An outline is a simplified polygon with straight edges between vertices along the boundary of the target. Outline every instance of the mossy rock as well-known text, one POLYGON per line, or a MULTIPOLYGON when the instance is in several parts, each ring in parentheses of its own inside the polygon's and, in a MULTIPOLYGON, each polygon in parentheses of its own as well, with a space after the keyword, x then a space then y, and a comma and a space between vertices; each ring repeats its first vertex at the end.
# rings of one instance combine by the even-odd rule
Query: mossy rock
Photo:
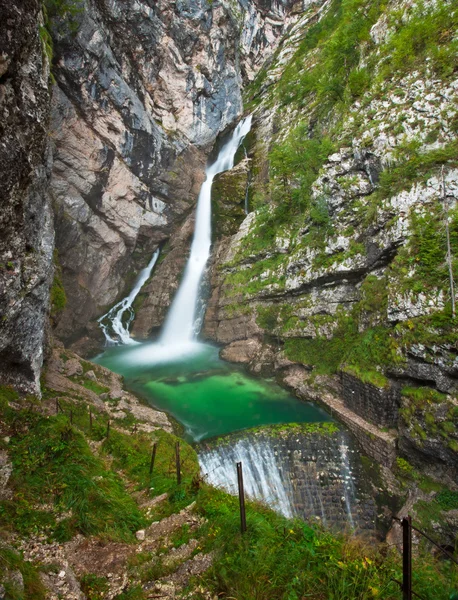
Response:
POLYGON ((225 172, 216 177, 212 189, 213 221, 213 230, 217 239, 223 236, 234 235, 238 230, 241 223, 244 219, 246 215, 245 210, 245 200, 247 189, 249 174, 249 163, 245 159, 230 171, 225 172))

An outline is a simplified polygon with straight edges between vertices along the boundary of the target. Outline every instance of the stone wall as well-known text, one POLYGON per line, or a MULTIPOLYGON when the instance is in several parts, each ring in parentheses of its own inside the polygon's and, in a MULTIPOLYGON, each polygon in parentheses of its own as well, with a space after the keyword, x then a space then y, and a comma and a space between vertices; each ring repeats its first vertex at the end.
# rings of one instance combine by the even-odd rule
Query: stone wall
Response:
POLYGON ((50 103, 49 65, 40 35, 40 28, 43 24, 41 10, 42 3, 38 0, 23 0, 19 2, 0 0, 0 19, 2 31, 0 39, 0 169, 1 181, 0 204, 0 383, 8 383, 25 392, 40 393, 39 380, 43 357, 49 305, 49 292, 52 275, 52 261, 54 238, 47 186, 50 164, 48 149, 48 122, 50 103))
POLYGON ((399 387, 394 384, 389 384, 388 388, 379 388, 374 385, 366 383, 346 372, 341 372, 342 394, 345 405, 358 415, 380 427, 395 427, 398 422, 398 412, 400 404, 400 394, 399 387))
POLYGON ((331 424, 306 424, 302 425, 266 427, 254 433, 249 431, 224 437, 224 442, 205 444, 199 451, 199 459, 203 475, 214 485, 221 486, 233 493, 237 493, 235 474, 235 462, 242 462, 245 491, 248 496, 265 502, 273 508, 289 517, 299 517, 306 520, 319 521, 325 526, 334 528, 339 531, 356 529, 360 533, 375 533, 377 517, 376 505, 370 479, 360 458, 359 449, 352 441, 349 435, 331 424))
POLYGON ((363 417, 358 415, 345 405, 342 399, 342 388, 336 377, 320 376, 313 378, 312 384, 312 373, 300 365, 291 365, 283 368, 281 376, 283 384, 293 391, 299 398, 323 404, 333 416, 346 426, 354 436, 364 453, 385 467, 391 468, 396 458, 396 450, 397 436, 392 432, 382 431, 363 417))

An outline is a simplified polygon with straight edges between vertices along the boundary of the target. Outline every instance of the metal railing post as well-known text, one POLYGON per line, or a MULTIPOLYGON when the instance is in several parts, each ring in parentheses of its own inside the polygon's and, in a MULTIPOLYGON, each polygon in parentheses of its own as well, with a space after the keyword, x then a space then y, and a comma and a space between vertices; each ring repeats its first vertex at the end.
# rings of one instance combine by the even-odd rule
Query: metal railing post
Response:
POLYGON ((152 475, 154 467, 155 460, 157 447, 157 443, 155 442, 153 445, 152 453, 151 458, 150 466, 149 470, 149 474, 152 475))
POLYGON ((180 453, 180 443, 176 441, 176 464, 177 480, 177 484, 180 485, 181 483, 181 474, 180 453))
POLYGON ((247 529, 246 520, 245 503, 244 492, 243 479, 242 464, 240 461, 237 465, 238 488, 239 494, 240 515, 241 521, 241 529, 242 535, 247 529))
POLYGON ((407 517, 403 518, 401 522, 403 535, 403 583, 402 587, 403 595, 403 600, 412 600, 412 526, 411 517, 409 514, 407 517))

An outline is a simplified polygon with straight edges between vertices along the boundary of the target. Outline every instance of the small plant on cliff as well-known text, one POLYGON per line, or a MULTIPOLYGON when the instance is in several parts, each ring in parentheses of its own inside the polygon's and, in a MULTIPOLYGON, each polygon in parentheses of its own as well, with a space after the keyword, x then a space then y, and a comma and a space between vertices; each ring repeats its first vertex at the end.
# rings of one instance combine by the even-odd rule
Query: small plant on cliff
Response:
POLYGON ((57 19, 65 19, 74 27, 76 17, 83 11, 83 6, 81 0, 44 0, 43 6, 46 12, 47 19, 50 21, 57 19))
MULTIPOLYGON (((43 7, 44 26, 40 26, 39 31, 43 46, 44 51, 50 64, 52 64, 54 49, 52 33, 53 26, 58 32, 62 32, 68 29, 74 36, 79 28, 77 17, 84 9, 80 0, 44 0, 43 7)), ((53 84, 55 81, 51 72, 51 78, 53 84)))
POLYGON ((51 317, 54 321, 59 313, 65 308, 67 301, 66 293, 61 278, 61 268, 58 259, 58 253, 56 249, 54 252, 54 278, 50 293, 51 311, 51 317))

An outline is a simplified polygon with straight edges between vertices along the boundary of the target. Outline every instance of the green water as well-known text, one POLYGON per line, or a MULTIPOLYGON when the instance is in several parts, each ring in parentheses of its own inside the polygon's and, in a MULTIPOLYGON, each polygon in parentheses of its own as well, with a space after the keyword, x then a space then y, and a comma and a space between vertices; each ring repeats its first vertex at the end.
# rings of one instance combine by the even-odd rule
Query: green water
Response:
POLYGON ((330 416, 313 404, 300 401, 289 394, 272 381, 253 377, 237 366, 220 360, 217 348, 206 344, 196 344, 196 351, 189 355, 163 364, 152 364, 146 358, 149 348, 156 350, 158 346, 144 345, 111 347, 94 361, 124 376, 126 387, 144 398, 151 405, 172 415, 184 426, 187 439, 197 441, 246 428, 279 423, 330 421, 330 416))

